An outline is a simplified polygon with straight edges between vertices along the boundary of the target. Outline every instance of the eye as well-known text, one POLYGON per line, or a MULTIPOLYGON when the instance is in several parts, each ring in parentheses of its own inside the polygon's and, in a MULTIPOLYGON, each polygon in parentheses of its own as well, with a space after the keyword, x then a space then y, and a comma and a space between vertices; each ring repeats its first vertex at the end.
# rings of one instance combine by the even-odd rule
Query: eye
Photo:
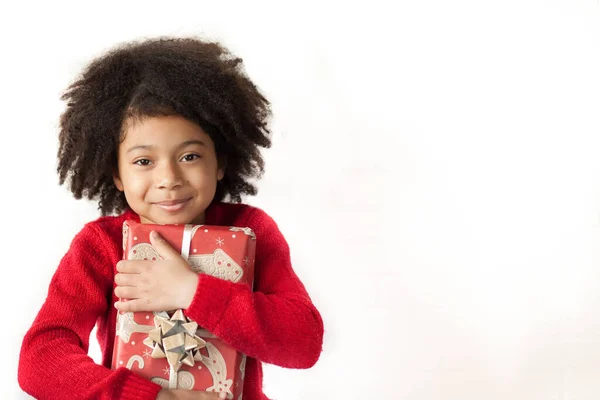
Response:
POLYGON ((189 154, 182 157, 182 160, 187 161, 192 161, 201 157, 197 154, 189 154))
POLYGON ((134 162, 134 164, 142 166, 148 166, 150 164, 150 160, 146 159, 139 159, 134 162))

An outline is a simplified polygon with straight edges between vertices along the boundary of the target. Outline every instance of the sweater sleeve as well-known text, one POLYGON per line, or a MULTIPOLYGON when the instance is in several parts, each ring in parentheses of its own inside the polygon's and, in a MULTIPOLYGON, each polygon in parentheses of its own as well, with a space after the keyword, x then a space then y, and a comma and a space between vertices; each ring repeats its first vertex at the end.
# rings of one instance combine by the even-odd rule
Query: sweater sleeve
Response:
POLYGON ((81 232, 74 238, 68 251, 61 261, 50 283, 46 299, 31 327, 24 337, 19 358, 18 380, 22 389, 38 399, 155 399, 161 387, 124 368, 114 371, 97 364, 87 355, 90 333, 98 317, 106 313, 112 298, 113 278, 113 266, 106 254, 112 250, 108 235, 93 224, 87 224, 81 232))
POLYGON ((254 293, 248 285, 235 283, 206 275, 201 274, 195 295, 186 313, 203 327, 244 354, 265 362, 289 368, 309 368, 315 364, 321 354, 323 335, 323 325, 321 317, 291 266, 289 247, 273 219, 259 209, 254 209, 248 221, 248 226, 254 230, 257 238, 255 262, 254 293))

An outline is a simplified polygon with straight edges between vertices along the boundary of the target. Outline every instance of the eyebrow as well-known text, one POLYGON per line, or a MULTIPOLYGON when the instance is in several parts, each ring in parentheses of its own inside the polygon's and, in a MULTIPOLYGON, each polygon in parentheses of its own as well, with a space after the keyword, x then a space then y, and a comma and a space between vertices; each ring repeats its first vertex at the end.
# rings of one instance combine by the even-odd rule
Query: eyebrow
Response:
MULTIPOLYGON (((182 142, 178 147, 178 149, 181 149, 191 145, 195 145, 206 146, 206 145, 203 141, 199 140, 187 140, 189 141, 182 142)), ((156 147, 153 145, 138 145, 132 147, 128 149, 126 153, 129 153, 135 150, 150 150, 156 147)))

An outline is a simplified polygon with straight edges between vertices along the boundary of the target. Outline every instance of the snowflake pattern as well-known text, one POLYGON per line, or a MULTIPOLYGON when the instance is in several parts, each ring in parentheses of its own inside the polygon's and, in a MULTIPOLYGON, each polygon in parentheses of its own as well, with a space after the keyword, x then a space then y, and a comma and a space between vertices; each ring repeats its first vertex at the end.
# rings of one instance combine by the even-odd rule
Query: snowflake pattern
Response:
POLYGON ((170 369, 169 367, 165 367, 163 370, 163 371, 165 375, 169 375, 170 373, 170 369))
POLYGON ((145 350, 143 353, 144 358, 149 358, 151 355, 151 351, 149 350, 145 350))
POLYGON ((244 263, 244 265, 248 265, 249 263, 249 258, 246 256, 243 261, 244 263))
POLYGON ((216 243, 219 247, 223 245, 224 244, 224 240, 219 237, 216 239, 216 243))

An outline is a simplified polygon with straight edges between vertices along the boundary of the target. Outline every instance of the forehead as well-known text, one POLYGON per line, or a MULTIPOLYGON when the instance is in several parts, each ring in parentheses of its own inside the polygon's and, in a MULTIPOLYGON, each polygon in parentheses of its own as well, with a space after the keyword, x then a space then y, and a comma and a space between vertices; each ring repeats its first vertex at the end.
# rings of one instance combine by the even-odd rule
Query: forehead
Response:
POLYGON ((198 125, 180 116, 168 116, 144 117, 140 119, 130 119, 125 122, 123 132, 124 136, 121 145, 126 147, 135 146, 155 146, 163 148, 167 147, 176 146, 183 142, 194 140, 200 141, 208 145, 212 146, 212 141, 207 133, 198 125))

